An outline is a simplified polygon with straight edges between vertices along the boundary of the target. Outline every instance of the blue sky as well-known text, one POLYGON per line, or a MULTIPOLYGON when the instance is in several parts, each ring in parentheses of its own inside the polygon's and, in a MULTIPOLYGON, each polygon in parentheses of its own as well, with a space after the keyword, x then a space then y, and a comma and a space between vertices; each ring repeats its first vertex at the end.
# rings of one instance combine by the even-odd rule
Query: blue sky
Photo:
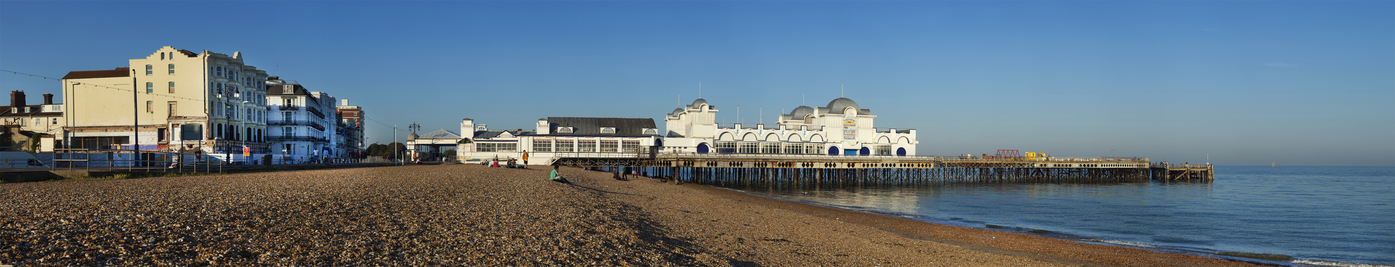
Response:
MULTIPOLYGON (((1056 156, 1141 156, 1158 160, 1200 162, 1247 165, 1395 165, 1395 2, 1206 1, 1112 2, 1093 1, 957 2, 700 2, 284 2, 262 1, 230 2, 30 2, 0 1, 0 69, 58 77, 75 70, 112 69, 167 45, 195 51, 242 52, 250 64, 308 86, 365 107, 370 118, 391 125, 422 124, 424 130, 458 130, 459 120, 468 117, 497 129, 530 128, 536 119, 551 116, 650 117, 663 127, 663 114, 697 97, 697 83, 703 83, 702 97, 720 108, 723 123, 773 121, 778 113, 801 105, 822 106, 842 93, 879 116, 875 126, 919 129, 920 155, 984 154, 1000 148, 1050 153, 1056 156)), ((25 90, 30 96, 60 92, 59 82, 0 73, 0 90, 25 90)), ((370 121, 368 142, 385 143, 392 139, 391 129, 370 121)))

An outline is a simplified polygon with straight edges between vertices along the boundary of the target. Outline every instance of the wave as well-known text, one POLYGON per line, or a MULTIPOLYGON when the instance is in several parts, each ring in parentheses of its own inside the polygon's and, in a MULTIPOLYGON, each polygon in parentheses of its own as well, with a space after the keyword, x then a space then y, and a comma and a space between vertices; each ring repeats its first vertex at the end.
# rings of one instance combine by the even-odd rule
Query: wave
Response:
POLYGON ((1354 263, 1347 263, 1327 261, 1315 260, 1303 260, 1301 259, 1292 261, 1292 263, 1298 264, 1320 266, 1330 266, 1353 267, 1395 267, 1395 265, 1364 264, 1354 263))
POLYGON ((1086 241, 1094 242, 1111 244, 1115 245, 1135 247, 1152 248, 1156 248, 1156 246, 1148 244, 1132 242, 1124 241, 1113 240, 1093 239, 1087 239, 1086 241))

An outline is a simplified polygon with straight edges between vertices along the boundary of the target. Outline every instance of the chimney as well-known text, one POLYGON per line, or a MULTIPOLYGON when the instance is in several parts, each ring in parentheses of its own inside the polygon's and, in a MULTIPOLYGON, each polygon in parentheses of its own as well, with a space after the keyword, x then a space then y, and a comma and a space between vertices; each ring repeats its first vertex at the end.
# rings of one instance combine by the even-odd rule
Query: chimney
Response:
POLYGON ((11 107, 21 107, 25 106, 25 95, 23 91, 12 91, 11 96, 11 107))
POLYGON ((342 104, 340 105, 343 106, 349 106, 349 99, 341 99, 342 104))
POLYGON ((53 94, 49 93, 45 93, 44 95, 43 93, 44 103, 45 105, 49 105, 53 104, 53 94))

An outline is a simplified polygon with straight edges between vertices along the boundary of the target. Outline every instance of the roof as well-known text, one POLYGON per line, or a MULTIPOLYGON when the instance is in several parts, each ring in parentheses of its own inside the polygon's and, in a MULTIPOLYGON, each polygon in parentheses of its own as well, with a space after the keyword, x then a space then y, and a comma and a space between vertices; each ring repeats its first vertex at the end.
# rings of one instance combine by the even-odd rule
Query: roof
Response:
POLYGON ((791 119, 803 119, 807 115, 813 114, 814 110, 813 108, 806 106, 800 106, 791 111, 790 115, 791 119))
POLYGON ((435 131, 418 136, 417 139, 459 139, 461 136, 453 132, 442 129, 435 131))
POLYGON ((181 49, 179 52, 189 57, 197 57, 198 54, 190 51, 189 50, 181 49))
POLYGON ((129 67, 121 67, 111 70, 102 70, 80 71, 73 71, 64 76, 63 79, 75 79, 94 78, 117 77, 129 77, 131 73, 129 67))
POLYGON ((657 136, 657 134, 644 134, 643 129, 648 128, 657 129, 652 118, 608 118, 586 117, 548 117, 549 129, 550 135, 591 136, 657 136), (600 131, 602 127, 614 127, 616 131, 614 134, 602 134, 600 131), (557 132, 557 127, 573 127, 573 132, 565 134, 557 132))
POLYGON ((850 107, 857 111, 857 115, 870 115, 870 110, 866 109, 861 109, 856 102, 847 98, 841 97, 831 101, 826 107, 820 108, 823 111, 819 113, 843 113, 846 108, 850 107))

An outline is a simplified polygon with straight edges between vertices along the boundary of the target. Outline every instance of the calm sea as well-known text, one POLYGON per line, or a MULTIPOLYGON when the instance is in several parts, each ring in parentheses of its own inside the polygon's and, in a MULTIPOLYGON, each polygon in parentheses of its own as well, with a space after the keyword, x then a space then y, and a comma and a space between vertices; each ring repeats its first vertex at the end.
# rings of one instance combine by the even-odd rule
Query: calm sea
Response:
POLYGON ((1008 184, 913 187, 809 188, 733 188, 738 190, 783 199, 900 216, 938 223, 1051 236, 1082 241, 1148 248, 1160 251, 1209 255, 1243 253, 1266 254, 1267 260, 1218 256, 1253 261, 1294 265, 1351 265, 1364 264, 1395 265, 1395 167, 1307 167, 1217 166, 1215 183, 1174 183, 1152 182, 1109 184, 1008 184))

